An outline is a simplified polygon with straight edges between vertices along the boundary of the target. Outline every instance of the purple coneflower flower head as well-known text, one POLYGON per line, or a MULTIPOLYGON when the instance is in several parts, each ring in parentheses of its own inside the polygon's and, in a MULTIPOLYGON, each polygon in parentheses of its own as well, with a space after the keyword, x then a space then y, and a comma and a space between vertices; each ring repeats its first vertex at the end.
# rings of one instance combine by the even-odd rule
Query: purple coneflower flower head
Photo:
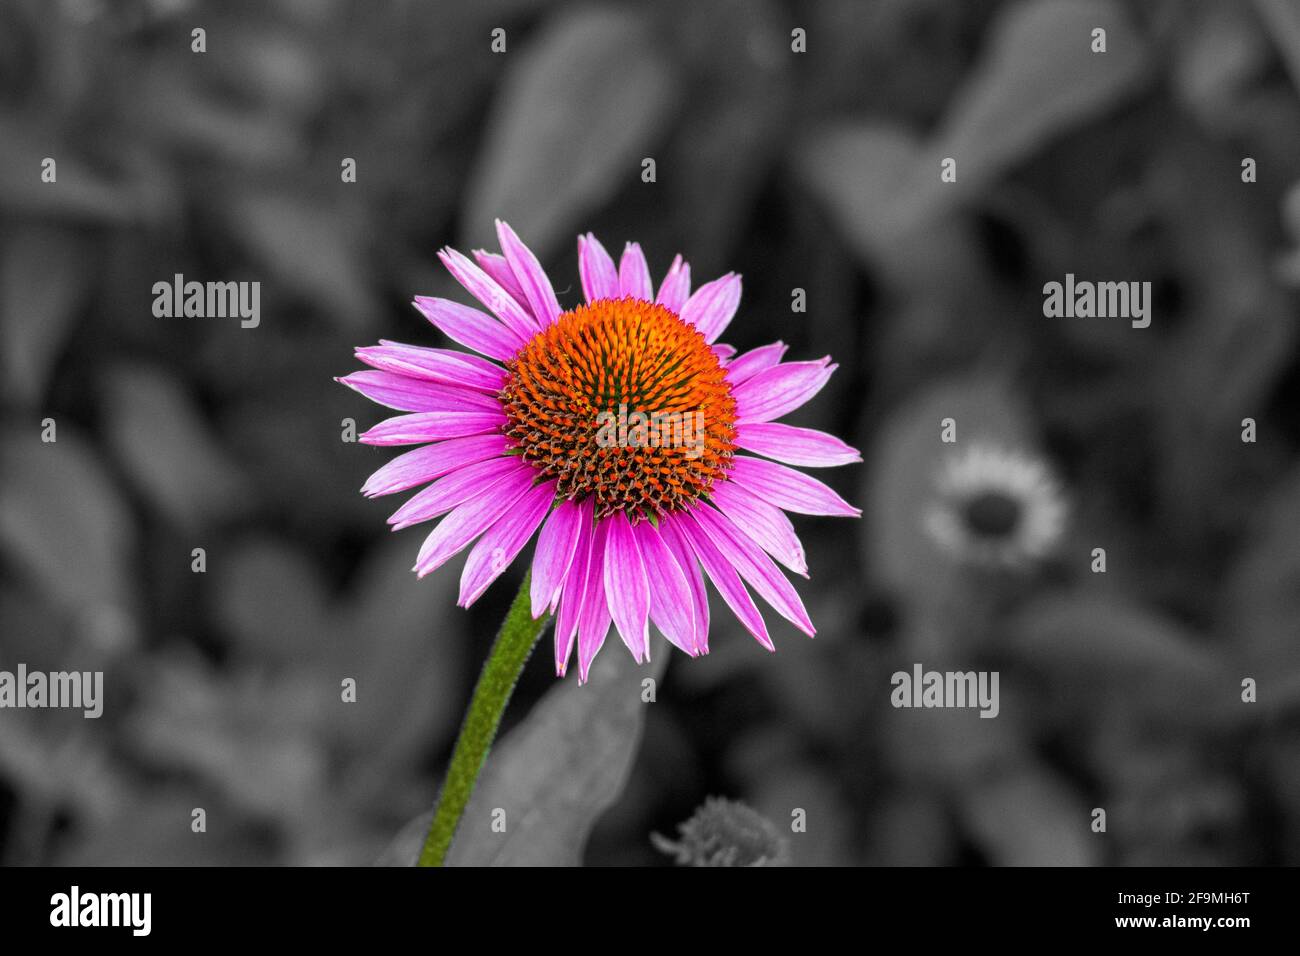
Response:
POLYGON ((384 420, 360 437, 373 446, 415 446, 374 473, 362 489, 370 497, 421 488, 388 519, 395 530, 440 518, 420 549, 414 570, 423 577, 468 547, 458 604, 470 606, 536 536, 530 590, 533 616, 555 611, 555 664, 563 676, 576 648, 581 682, 613 626, 638 663, 648 658, 648 624, 691 657, 708 652, 708 579, 746 629, 768 650, 775 649, 751 591, 810 637, 815 630, 795 589, 777 565, 807 577, 804 550, 786 513, 851 516, 861 513, 823 483, 789 466, 835 466, 861 461, 859 453, 832 435, 775 421, 816 396, 836 368, 828 358, 786 363, 780 341, 740 354, 718 341, 738 310, 741 278, 730 273, 691 290, 690 266, 678 256, 656 291, 641 247, 629 242, 617 264, 592 234, 578 238, 579 270, 586 302, 565 310, 537 258, 505 222, 496 223, 502 253, 441 251, 438 258, 483 308, 439 298, 415 297, 414 305, 437 329, 473 353, 384 342, 355 352, 371 368, 339 379, 368 398, 403 413, 384 420))

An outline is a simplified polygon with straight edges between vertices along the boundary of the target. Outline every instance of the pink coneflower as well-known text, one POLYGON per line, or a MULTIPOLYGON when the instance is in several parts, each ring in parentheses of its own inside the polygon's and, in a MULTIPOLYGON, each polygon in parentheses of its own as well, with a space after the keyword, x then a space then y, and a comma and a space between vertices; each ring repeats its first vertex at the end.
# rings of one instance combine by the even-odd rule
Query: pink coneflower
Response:
POLYGON ((420 549, 415 569, 423 577, 472 544, 461 578, 459 605, 472 605, 537 533, 529 593, 533 618, 557 611, 554 634, 556 673, 564 675, 576 645, 581 682, 613 625, 638 663, 648 657, 648 622, 691 657, 708 652, 707 577, 746 629, 768 650, 775 649, 748 587, 804 633, 815 633, 804 606, 777 563, 806 578, 804 551, 786 513, 856 516, 861 513, 823 483, 787 466, 832 466, 861 461, 858 452, 830 434, 774 422, 814 397, 837 367, 828 360, 781 362, 787 347, 779 341, 742 354, 716 342, 734 317, 741 295, 741 277, 731 273, 691 290, 689 265, 677 256, 656 293, 641 247, 629 242, 617 266, 592 234, 578 238, 579 267, 586 303, 564 310, 538 260, 506 223, 496 223, 503 255, 476 250, 473 261, 451 248, 438 253, 446 268, 488 311, 440 298, 415 297, 414 305, 446 336, 479 354, 385 342, 355 352, 371 368, 339 380, 380 404, 407 413, 384 420, 360 437, 371 445, 419 445, 372 474, 362 491, 373 497, 424 486, 388 520, 397 529, 441 518, 420 549))

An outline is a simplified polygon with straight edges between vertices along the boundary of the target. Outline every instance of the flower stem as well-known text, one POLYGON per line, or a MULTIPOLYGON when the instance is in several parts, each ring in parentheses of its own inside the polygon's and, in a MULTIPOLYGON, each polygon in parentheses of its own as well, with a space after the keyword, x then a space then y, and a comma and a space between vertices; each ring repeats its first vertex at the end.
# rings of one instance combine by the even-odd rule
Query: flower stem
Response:
POLYGON ((524 666, 550 618, 548 614, 538 619, 532 619, 530 605, 530 574, 526 574, 481 672, 454 748, 447 776, 436 807, 430 829, 418 860, 418 866, 442 866, 446 855, 495 737, 501 718, 524 666))

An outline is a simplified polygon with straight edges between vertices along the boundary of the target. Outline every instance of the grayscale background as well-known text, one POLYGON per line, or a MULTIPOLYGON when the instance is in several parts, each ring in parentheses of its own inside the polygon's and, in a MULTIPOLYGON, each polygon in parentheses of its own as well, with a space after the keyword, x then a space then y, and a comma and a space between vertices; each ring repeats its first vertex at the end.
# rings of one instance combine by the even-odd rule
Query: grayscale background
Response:
MULTIPOLYGON (((742 349, 783 338, 793 359, 833 354, 840 372, 792 421, 837 432, 864 450, 865 463, 818 474, 866 511, 862 521, 796 517, 813 578, 797 582, 820 633, 813 642, 773 621, 778 654, 766 654, 715 603, 710 657, 668 663, 621 792, 556 852, 594 864, 668 865, 652 846, 710 794, 742 799, 786 831, 795 807, 808 815, 790 850, 797 864, 1300 864, 1300 368, 1295 350, 1300 244, 1300 10, 1294 2, 1035 0, 601 3, 120 0, 0 0, 0 423, 0 668, 104 670, 108 701, 98 722, 58 711, 0 711, 0 862, 14 864, 369 864, 432 800, 475 675, 522 570, 515 567, 469 612, 454 608, 458 560, 421 583, 409 572, 422 532, 387 533, 396 498, 365 501, 357 489, 393 452, 340 441, 343 418, 367 428, 386 413, 331 381, 354 368, 351 348, 382 339, 446 345, 407 303, 414 293, 461 297, 433 257, 442 244, 480 245, 501 215, 540 253, 565 304, 578 297, 575 235, 593 229, 610 248, 641 240, 657 277, 680 250, 702 280, 733 269, 745 274, 743 308, 725 338, 742 349), (961 439, 989 435, 1047 458, 1068 491, 1072 520, 1055 559, 1013 575, 973 571, 928 542, 917 513, 935 472, 940 419, 956 418, 961 439), (938 668, 1000 671, 1001 715, 891 709, 889 675, 917 661, 938 668), (194 280, 261 281, 261 327, 244 331, 235 320, 154 318, 151 286, 179 272, 194 280), (1065 276, 1153 283, 1153 323, 1043 317, 1041 285, 1065 276), (942 158, 957 158, 957 183, 939 183, 942 158), (1090 573, 1092 548, 1107 548, 1108 572, 1090 573), (358 703, 339 702, 343 678, 358 680, 358 703), (58 184, 39 182, 45 156, 57 159, 58 184), (192 548, 206 548, 208 572, 190 573, 192 548), (1240 702, 1244 677, 1258 680, 1258 703, 1240 702), (340 182, 342 158, 356 158, 358 182, 340 182), (1105 835, 1088 829, 1094 807, 1108 811, 1105 835), (207 30, 207 53, 190 52, 192 28, 207 30), (45 417, 57 420, 58 443, 39 442, 45 417), (642 158, 656 159, 657 183, 640 181, 642 158), (207 833, 190 832, 193 808, 206 809, 207 833), (1096 26, 1107 30, 1107 53, 1089 51, 1096 26), (1242 183, 1242 158, 1257 161, 1258 182, 1242 183), (806 290, 807 313, 791 312, 792 289, 806 290), (1240 441, 1245 417, 1256 419, 1258 442, 1240 441), (793 29, 807 30, 807 53, 791 51, 793 29), (507 53, 490 52, 496 27, 506 30, 507 53)), ((548 649, 531 662, 505 724, 516 729, 555 684, 548 649)), ((584 739, 569 740, 562 760, 596 760, 612 726, 592 683, 584 739)), ((543 770, 561 753, 543 746, 523 755, 543 770)), ((600 659, 625 657, 614 637, 600 659)))

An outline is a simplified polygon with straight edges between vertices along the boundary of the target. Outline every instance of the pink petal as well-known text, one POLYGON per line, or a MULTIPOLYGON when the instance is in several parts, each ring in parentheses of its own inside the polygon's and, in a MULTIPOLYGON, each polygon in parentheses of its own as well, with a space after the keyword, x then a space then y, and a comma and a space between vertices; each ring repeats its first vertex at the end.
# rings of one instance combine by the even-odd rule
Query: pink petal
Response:
POLYGON ((732 481, 724 480, 715 483, 710 493, 711 502, 726 516, 752 541, 794 573, 807 577, 807 567, 804 551, 791 523, 782 511, 732 481))
POLYGON ((639 244, 634 242, 628 242, 625 247, 619 266, 619 286, 621 296, 637 298, 648 302, 653 300, 654 296, 651 278, 647 261, 639 244))
POLYGON ((478 310, 449 300, 434 297, 416 296, 413 303, 425 317, 451 339, 490 358, 505 361, 513 357, 525 344, 525 338, 478 310))
POLYGON ((530 588, 531 611, 533 618, 538 618, 549 609, 553 609, 575 554, 579 540, 582 510, 570 500, 565 500, 554 509, 539 535, 532 565, 530 588))
POLYGON ((695 326, 704 336, 707 342, 714 343, 729 324, 734 316, 741 298, 742 284, 740 276, 734 273, 729 273, 698 288, 689 298, 680 312, 681 318, 687 323, 695 326))
POLYGON ((851 505, 823 483, 809 476, 774 462, 738 455, 733 458, 729 480, 741 485, 754 494, 783 510, 812 515, 828 515, 854 517, 860 516, 861 510, 851 505))
POLYGON ((512 562, 546 516, 553 502, 557 483, 553 480, 529 489, 522 498, 481 537, 469 554, 461 578, 458 605, 468 608, 512 562))
POLYGON ((736 430, 736 443, 739 447, 788 464, 810 467, 829 467, 843 465, 862 461, 860 453, 836 437, 825 432, 778 423, 764 423, 752 422, 739 425, 736 430))
POLYGON ((586 300, 590 302, 600 299, 611 299, 619 297, 619 276, 612 259, 606 250, 592 234, 579 237, 579 271, 586 300))
POLYGON ((383 371, 365 370, 335 379, 379 404, 402 411, 456 413, 464 411, 499 411, 502 405, 496 397, 458 386, 440 384, 383 371))
POLYGON ((381 345, 357 348, 355 352, 360 360, 377 369, 403 375, 495 394, 503 388, 508 378, 506 370, 482 357, 458 351, 415 346, 381 340, 381 345))
POLYGON ((711 346, 711 351, 720 362, 724 364, 736 354, 736 348, 728 344, 716 343, 711 346))
POLYGON ((638 663, 648 659, 648 625, 650 605, 650 591, 644 561, 626 514, 620 511, 609 517, 603 571, 605 594, 614 624, 624 642, 638 663))
POLYGON ((578 536, 572 562, 563 582, 555 627, 555 657, 557 676, 564 676, 573 647, 578 627, 589 572, 592 541, 594 537, 594 499, 589 498, 578 505, 578 536))
POLYGON ((454 414, 438 412, 410 414, 392 417, 377 424, 359 437, 361 443, 384 446, 415 444, 489 433, 500 432, 507 424, 507 416, 499 410, 494 412, 469 412, 454 414))
POLYGON ((685 575, 669 547, 650 521, 641 521, 632 529, 645 564, 650 600, 649 614, 656 626, 672 644, 693 657, 697 655, 695 624, 693 611, 694 597, 685 575))
POLYGON ((768 650, 775 650, 761 615, 734 568, 721 553, 708 534, 685 513, 669 516, 662 523, 671 523, 688 540, 694 553, 723 599, 746 629, 768 650))
POLYGON ((745 536, 727 517, 707 506, 699 505, 687 515, 700 526, 742 578, 782 616, 811 637, 816 633, 796 590, 762 550, 745 536))
POLYGON ((414 495, 389 517, 388 522, 396 531, 433 519, 478 496, 506 478, 519 472, 521 468, 533 470, 516 456, 507 456, 478 462, 448 474, 414 495))
POLYGON ((605 520, 596 523, 593 534, 581 609, 579 614, 578 637, 579 681, 585 683, 588 676, 590 665, 606 639, 611 621, 604 585, 603 565, 609 522, 605 520))
POLYGON ((485 250, 473 250, 473 257, 483 271, 515 299, 522 307, 527 308, 527 300, 514 272, 505 256, 489 252, 485 250))
POLYGON ((532 313, 543 329, 553 323, 562 312, 549 278, 534 253, 522 242, 510 226, 501 220, 496 220, 497 233, 503 251, 523 292, 532 313))
POLYGON ((361 490, 368 497, 376 497, 402 491, 430 481, 450 472, 476 462, 502 456, 510 446, 504 435, 491 434, 459 438, 420 447, 396 457, 370 476, 361 490))
POLYGON ((726 376, 733 386, 739 385, 759 372, 778 364, 789 347, 779 341, 752 350, 737 357, 728 364, 726 376))
POLYGON ((679 313, 687 300, 690 292, 690 265, 683 260, 681 256, 677 255, 660 287, 656 302, 675 313, 679 313))
POLYGON ((462 254, 452 248, 445 248, 438 253, 439 258, 461 285, 501 320, 502 324, 526 340, 538 331, 539 327, 536 319, 511 295, 474 263, 462 254))
POLYGON ((738 423, 766 422, 782 416, 806 403, 821 390, 838 366, 833 364, 827 358, 818 361, 785 363, 761 371, 733 390, 738 423))
POLYGON ((524 495, 532 484, 536 471, 525 465, 519 472, 506 478, 494 486, 491 494, 481 494, 457 507, 440 522, 426 539, 419 552, 415 569, 421 578, 440 566, 488 529, 524 495))
MULTIPOLYGON (((694 620, 695 640, 695 654, 707 654, 710 618, 708 597, 699 563, 689 542, 667 515, 660 519, 658 531, 660 539, 667 547, 685 577, 690 593, 692 616, 694 620)), ((654 609, 652 601, 652 614, 654 609)))

